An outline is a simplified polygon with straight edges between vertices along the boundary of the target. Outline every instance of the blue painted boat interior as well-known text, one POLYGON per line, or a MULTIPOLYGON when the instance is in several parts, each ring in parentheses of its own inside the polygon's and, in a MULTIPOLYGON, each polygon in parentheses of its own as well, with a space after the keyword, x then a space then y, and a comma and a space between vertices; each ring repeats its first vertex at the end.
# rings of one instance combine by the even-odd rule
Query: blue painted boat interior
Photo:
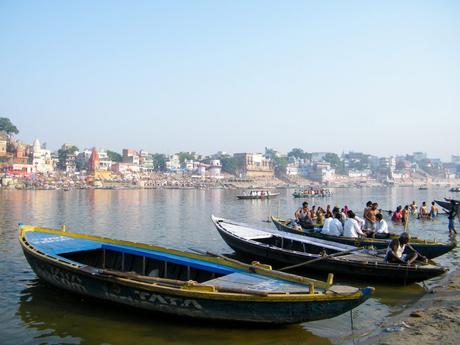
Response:
POLYGON ((112 244, 90 240, 76 238, 46 233, 36 232, 26 232, 26 240, 37 249, 42 252, 55 257, 74 263, 76 262, 67 258, 62 256, 62 254, 99 249, 106 249, 128 254, 144 256, 150 258, 169 262, 179 264, 187 265, 199 269, 210 270, 216 273, 223 274, 227 274, 240 271, 229 267, 217 264, 167 253, 144 249, 112 244))
MULTIPOLYGON (((99 267, 101 262, 100 255, 103 249, 107 253, 115 253, 120 257, 122 253, 127 257, 140 259, 144 257, 153 262, 167 262, 168 268, 173 265, 190 267, 201 276, 201 280, 216 286, 251 289, 261 291, 298 293, 305 292, 308 288, 304 285, 264 276, 232 268, 224 265, 157 251, 90 240, 34 231, 25 233, 26 240, 38 250, 50 256, 75 264, 99 267), (99 255, 99 259, 91 259, 91 256, 99 255), (204 271, 209 273, 203 276, 204 271)), ((132 264, 124 270, 116 260, 112 258, 113 266, 108 268, 123 271, 127 271, 139 269, 139 265, 132 264)), ((166 275, 164 265, 157 268, 158 272, 163 271, 159 276, 166 275)), ((165 276, 171 278, 188 280, 189 277, 185 278, 182 271, 182 277, 165 276)), ((142 272, 141 275, 147 275, 147 272, 142 272)))

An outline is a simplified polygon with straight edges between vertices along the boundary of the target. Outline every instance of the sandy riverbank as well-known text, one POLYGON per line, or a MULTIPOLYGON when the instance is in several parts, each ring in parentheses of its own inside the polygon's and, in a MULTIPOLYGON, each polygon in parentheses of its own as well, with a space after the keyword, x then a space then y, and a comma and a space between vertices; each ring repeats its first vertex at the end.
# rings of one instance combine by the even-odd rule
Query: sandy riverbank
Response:
POLYGON ((400 314, 385 321, 381 326, 381 333, 368 339, 364 344, 372 344, 387 345, 398 344, 411 345, 440 344, 444 345, 453 344, 460 344, 460 269, 457 269, 446 277, 430 290, 430 292, 413 305, 405 310, 400 314))

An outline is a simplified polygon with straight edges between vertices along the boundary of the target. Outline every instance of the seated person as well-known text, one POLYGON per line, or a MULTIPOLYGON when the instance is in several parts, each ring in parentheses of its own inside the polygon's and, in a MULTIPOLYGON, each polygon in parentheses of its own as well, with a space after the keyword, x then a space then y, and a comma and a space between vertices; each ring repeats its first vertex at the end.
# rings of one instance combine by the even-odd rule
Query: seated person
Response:
POLYGON ((402 263, 410 265, 417 259, 421 259, 427 262, 428 260, 427 258, 416 251, 413 247, 408 244, 410 238, 408 233, 405 232, 400 235, 398 239, 393 239, 389 244, 386 252, 385 261, 391 263, 402 263), (407 254, 404 253, 407 247, 411 252, 407 254))
POLYGON ((355 214, 354 220, 355 219, 357 221, 359 226, 360 226, 361 230, 364 230, 365 228, 365 221, 364 219, 360 217, 355 214))
POLYGON ((321 230, 321 234, 328 235, 329 233, 329 229, 330 223, 331 223, 333 219, 330 215, 331 214, 326 214, 325 217, 324 223, 321 230))
POLYGON ((346 237, 357 238, 361 236, 362 237, 366 237, 366 234, 361 230, 361 226, 359 225, 358 221, 356 221, 354 212, 350 210, 348 212, 348 217, 346 221, 345 220, 343 236, 346 237))
POLYGON ((387 223, 383 218, 382 214, 378 213, 376 216, 377 221, 375 225, 375 230, 374 234, 376 238, 388 238, 389 236, 388 224, 387 223))
POLYGON ((341 236, 343 233, 343 226, 341 220, 341 216, 340 212, 335 213, 335 214, 333 219, 329 225, 328 235, 333 236, 341 236))

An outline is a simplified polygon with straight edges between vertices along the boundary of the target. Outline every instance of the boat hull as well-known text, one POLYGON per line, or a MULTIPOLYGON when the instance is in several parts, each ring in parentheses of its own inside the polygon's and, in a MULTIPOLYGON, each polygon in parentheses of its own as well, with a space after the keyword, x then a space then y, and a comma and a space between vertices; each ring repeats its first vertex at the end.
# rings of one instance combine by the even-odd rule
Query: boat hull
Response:
POLYGON ((237 198, 241 200, 251 200, 264 199, 268 199, 273 198, 279 195, 279 193, 271 193, 273 194, 261 195, 238 195, 237 198))
POLYGON ((155 312, 190 318, 203 319, 226 323, 231 322, 253 323, 271 325, 291 324, 331 318, 353 309, 371 296, 374 288, 356 289, 352 292, 337 295, 334 291, 329 292, 330 284, 271 270, 257 266, 250 266, 207 256, 154 246, 124 241, 120 241, 88 235, 74 234, 59 230, 35 228, 20 225, 19 240, 26 259, 37 276, 48 283, 71 292, 94 298, 155 312), (166 262, 169 262, 169 273, 174 274, 174 264, 184 264, 191 274, 193 270, 207 269, 216 274, 217 278, 213 277, 204 279, 199 283, 190 280, 173 280, 166 277, 141 275, 135 263, 144 263, 142 273, 156 259, 164 263, 164 272, 166 272, 166 262), (241 289, 228 289, 216 282, 221 278, 233 276, 243 280, 241 289), (259 279, 253 288, 244 288, 244 284, 255 280, 259 279), (312 284, 316 284, 325 292, 315 292, 312 284), (115 248, 125 255, 114 257, 115 248), (102 256, 93 256, 95 252, 102 253, 102 256), (288 284, 294 293, 289 293, 288 284), (85 264, 86 260, 90 260, 92 264, 85 264))
MULTIPOLYGON (((344 276, 353 276, 368 281, 384 281, 391 284, 405 284, 427 280, 445 273, 445 269, 438 267, 428 269, 413 266, 399 265, 393 264, 375 265, 370 263, 356 262, 339 257, 335 258, 319 260, 313 264, 303 266, 303 271, 316 271, 326 273, 332 273, 344 276)), ((280 264, 287 266, 294 265, 319 258, 319 255, 314 255, 262 244, 252 241, 248 241, 230 234, 216 225, 217 230, 223 239, 232 249, 241 254, 263 260, 265 262, 280 264)))
MULTIPOLYGON (((307 231, 302 232, 295 229, 272 217, 272 221, 278 230, 302 235, 314 238, 360 247, 369 247, 371 246, 377 249, 383 249, 388 247, 390 239, 356 238, 341 237, 325 235, 320 233, 307 231)), ((445 254, 457 246, 453 243, 429 243, 429 241, 421 242, 411 241, 411 246, 421 254, 430 259, 432 259, 445 254)))
POLYGON ((73 272, 53 264, 44 262, 33 255, 25 251, 25 256, 31 267, 40 278, 52 285, 72 292, 103 300, 161 313, 171 314, 183 317, 189 317, 220 321, 232 321, 248 323, 269 324, 289 324, 324 319, 334 317, 354 308, 370 297, 373 289, 363 289, 363 298, 352 300, 332 301, 312 301, 303 303, 293 302, 246 302, 238 300, 217 300, 198 298, 186 298, 173 294, 160 293, 150 290, 118 283, 108 280, 95 279, 92 275, 74 271, 73 272))
MULTIPOLYGON (((450 211, 452 207, 451 202, 447 201, 435 200, 435 201, 439 206, 448 211, 450 211)), ((455 200, 456 204, 460 203, 460 200, 455 200)))

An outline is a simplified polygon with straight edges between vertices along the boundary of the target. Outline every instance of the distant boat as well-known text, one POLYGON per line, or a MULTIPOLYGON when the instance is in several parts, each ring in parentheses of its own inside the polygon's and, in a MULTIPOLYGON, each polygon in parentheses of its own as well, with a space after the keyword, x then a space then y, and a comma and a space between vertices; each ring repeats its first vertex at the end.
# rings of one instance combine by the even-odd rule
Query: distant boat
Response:
POLYGON ((296 191, 292 194, 294 198, 303 198, 322 197, 331 197, 333 193, 328 190, 318 190, 320 191, 312 190, 307 190, 303 191, 296 191))
MULTIPOLYGON (((218 255, 203 255, 155 246, 74 233, 58 230, 20 225, 19 240, 26 258, 34 272, 43 280, 60 288, 76 293, 151 311, 193 318, 266 324, 287 324, 331 318, 347 312, 367 300, 373 292, 373 288, 358 288, 332 285, 332 276, 325 282, 273 270, 269 266, 258 263, 246 264, 218 255)), ((80 303, 80 299, 76 299, 74 303, 80 303)))
POLYGON ((263 199, 267 199, 275 197, 279 195, 281 193, 275 193, 267 191, 252 190, 247 194, 237 195, 237 198, 241 200, 263 199))
POLYGON ((449 192, 460 192, 460 187, 453 187, 449 189, 449 192))
POLYGON ((426 186, 421 186, 417 189, 422 190, 428 190, 428 187, 426 186))

